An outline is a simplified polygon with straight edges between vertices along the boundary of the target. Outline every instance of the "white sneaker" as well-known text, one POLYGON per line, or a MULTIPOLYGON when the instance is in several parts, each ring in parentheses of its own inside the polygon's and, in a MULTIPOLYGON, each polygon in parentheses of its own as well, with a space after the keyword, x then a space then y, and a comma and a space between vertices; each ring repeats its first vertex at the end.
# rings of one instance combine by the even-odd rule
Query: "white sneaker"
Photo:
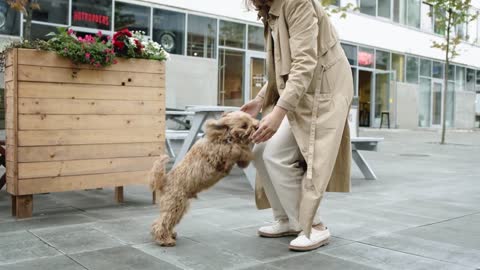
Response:
POLYGON ((312 228, 310 239, 306 237, 306 236, 303 232, 295 239, 290 242, 289 249, 296 251, 310 251, 316 249, 320 247, 328 244, 331 234, 327 227, 323 230, 312 228))
POLYGON ((276 221, 273 225, 267 226, 262 227, 258 229, 258 234, 263 237, 274 238, 282 237, 287 236, 294 236, 298 235, 301 231, 296 231, 292 229, 291 228, 289 222, 285 220, 278 220, 280 221, 276 221))

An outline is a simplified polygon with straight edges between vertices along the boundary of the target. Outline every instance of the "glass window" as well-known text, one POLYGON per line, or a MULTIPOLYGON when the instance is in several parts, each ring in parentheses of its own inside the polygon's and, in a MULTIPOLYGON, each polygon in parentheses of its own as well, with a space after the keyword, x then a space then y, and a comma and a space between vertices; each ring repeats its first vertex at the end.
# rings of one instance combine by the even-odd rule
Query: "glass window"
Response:
POLYGON ((375 63, 374 58, 375 60, 374 53, 374 49, 360 47, 359 49, 358 56, 358 65, 360 66, 373 68, 375 63))
POLYGON ((196 57, 215 58, 216 48, 217 24, 216 19, 209 18, 195 15, 188 15, 188 36, 187 55, 196 57))
POLYGON ((409 83, 418 84, 419 67, 419 63, 418 58, 414 57, 407 56, 406 68, 407 70, 406 75, 408 84, 409 83))
POLYGON ((475 70, 471 69, 467 69, 466 72, 466 89, 467 91, 471 91, 475 92, 475 72, 476 74, 475 70))
POLYGON ((220 40, 219 46, 225 46, 239 48, 245 48, 245 37, 246 25, 244 24, 226 21, 220 21, 220 26, 219 30, 221 35, 219 36, 220 40))
POLYGON ((406 0, 393 0, 393 20, 398 23, 405 24, 406 4, 406 0))
POLYGON ((377 50, 376 51, 376 69, 386 70, 390 70, 390 53, 388 52, 377 50))
POLYGON ((404 68, 405 64, 405 57, 402 55, 396 54, 392 54, 392 69, 396 71, 396 77, 397 81, 403 82, 405 79, 405 72, 404 68))
POLYGON ((433 7, 429 4, 422 2, 421 7, 421 29, 426 31, 433 32, 433 17, 432 19, 433 13, 430 17, 431 12, 433 12, 433 7))
POLYGON ((219 87, 219 99, 218 104, 224 106, 241 106, 244 102, 243 88, 244 62, 245 54, 242 52, 234 51, 226 49, 219 49, 219 87))
POLYGON ((38 24, 32 23, 31 34, 31 39, 34 40, 38 39, 43 40, 47 40, 51 38, 52 37, 47 37, 46 35, 52 32, 57 32, 57 27, 55 26, 42 25, 38 24))
POLYGON ((466 69, 463 67, 459 67, 457 66, 455 71, 456 73, 456 90, 459 91, 465 91, 466 79, 466 69))
POLYGON ((445 35, 445 27, 442 27, 440 22, 437 22, 442 19, 440 18, 435 15, 434 16, 434 32, 437 34, 441 35, 445 35))
POLYGON ((378 16, 390 19, 391 17, 391 0, 378 0, 378 16))
POLYGON ((10 8, 6 1, 2 1, 1 3, 0 1, 0 34, 7 35, 12 35, 16 36, 20 35, 20 13, 10 8))
POLYGON ((265 51, 264 28, 262 27, 255 26, 249 25, 248 28, 248 49, 251 50, 265 51))
POLYGON ((172 11, 158 9, 154 9, 153 14, 153 26, 152 39, 162 45, 162 46, 168 53, 184 55, 185 19, 185 14, 172 11))
POLYGON ((407 10, 408 10, 407 15, 407 24, 410 26, 418 28, 420 27, 420 10, 421 0, 407 0, 408 5, 407 10))
POLYGON ((425 59, 421 59, 420 62, 420 74, 421 76, 430 77, 432 76, 432 61, 430 60, 425 59))
POLYGON ((466 24, 458 24, 460 25, 456 25, 455 30, 455 32, 456 36, 461 38, 464 39, 466 38, 466 24))
POLYGON ((360 0, 360 12, 368 15, 375 16, 376 16, 376 0, 360 0))
POLYGON ((480 85, 480 70, 477 70, 476 75, 477 75, 476 78, 476 84, 479 85, 480 85))
POLYGON ((150 7, 130 4, 119 2, 115 2, 115 31, 121 30, 126 28, 132 31, 144 31, 148 37, 150 34, 150 7))
POLYGON ((419 127, 429 127, 431 122, 431 101, 432 103, 431 79, 424 78, 420 78, 419 97, 418 107, 419 115, 418 113, 419 120, 418 118, 419 124, 418 122, 419 127))
MULTIPOLYGON (((475 43, 477 39, 477 30, 478 24, 477 20, 473 20, 475 21, 468 22, 467 27, 468 25, 467 31, 468 41, 472 43, 475 43)), ((470 14, 476 14, 476 11, 472 10, 471 10, 470 14)))
POLYGON ((454 81, 455 79, 455 66, 453 65, 449 65, 448 72, 448 80, 450 81, 454 81))
POLYGON ((344 51, 347 57, 350 64, 351 65, 357 65, 357 47, 352 45, 345 44, 341 44, 344 51))
POLYGON ((72 25, 75 26, 91 28, 106 30, 111 30, 112 4, 112 0, 72 0, 72 25))
POLYGON ((54 1, 48 0, 37 0, 40 6, 40 10, 34 10, 33 15, 33 20, 67 25, 68 23, 68 16, 69 0, 58 0, 54 1))
POLYGON ((453 127, 454 125, 455 104, 455 92, 454 90, 455 86, 453 82, 448 82, 448 84, 446 96, 446 104, 447 102, 446 109, 446 126, 449 127, 453 127))
POLYGON ((354 92, 354 96, 358 96, 357 81, 357 69, 355 68, 351 68, 352 72, 353 82, 354 88, 353 86, 354 92))
POLYGON ((435 60, 432 65, 432 77, 437 78, 438 78, 442 79, 444 76, 444 64, 439 62, 435 62, 435 60))

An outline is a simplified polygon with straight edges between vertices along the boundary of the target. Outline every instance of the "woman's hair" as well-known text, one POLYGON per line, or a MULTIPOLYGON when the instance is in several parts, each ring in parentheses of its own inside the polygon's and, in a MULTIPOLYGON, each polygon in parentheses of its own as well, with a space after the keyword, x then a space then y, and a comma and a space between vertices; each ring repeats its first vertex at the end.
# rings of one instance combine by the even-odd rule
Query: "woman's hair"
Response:
POLYGON ((274 1, 272 0, 244 0, 247 10, 255 10, 259 12, 259 17, 265 17, 266 14, 268 14, 270 8, 270 4, 274 1))

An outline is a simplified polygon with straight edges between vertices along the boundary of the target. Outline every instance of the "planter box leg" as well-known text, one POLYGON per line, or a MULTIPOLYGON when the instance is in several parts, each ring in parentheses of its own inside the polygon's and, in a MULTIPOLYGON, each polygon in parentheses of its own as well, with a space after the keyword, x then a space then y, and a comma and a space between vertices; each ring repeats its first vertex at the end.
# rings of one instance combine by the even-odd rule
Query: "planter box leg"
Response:
POLYGON ((122 186, 118 187, 115 187, 115 201, 118 203, 123 203, 124 201, 124 187, 122 186))
POLYGON ((15 217, 17 213, 16 212, 16 196, 12 195, 11 196, 11 212, 12 216, 14 216, 15 217))
POLYGON ((33 195, 23 195, 21 196, 16 196, 15 201, 15 207, 16 217, 20 219, 32 217, 33 207, 33 195))

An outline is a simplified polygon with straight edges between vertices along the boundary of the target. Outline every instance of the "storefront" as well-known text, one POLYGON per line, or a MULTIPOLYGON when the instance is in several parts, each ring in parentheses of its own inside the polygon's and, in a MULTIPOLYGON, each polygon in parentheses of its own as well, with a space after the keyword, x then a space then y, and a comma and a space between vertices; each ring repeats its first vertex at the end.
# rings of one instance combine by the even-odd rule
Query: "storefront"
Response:
MULTIPOLYGON (((228 1, 239 6, 238 15, 222 14, 218 11, 209 12, 206 6, 202 11, 198 2, 165 0, 155 1, 129 0, 37 0, 42 8, 33 14, 32 34, 34 38, 43 38, 58 27, 70 27, 80 34, 102 32, 107 35, 124 28, 144 31, 148 37, 160 43, 173 57, 167 65, 167 107, 180 107, 191 104, 239 106, 257 94, 266 79, 266 68, 262 25, 254 17, 249 19, 242 17, 245 12, 240 7, 241 0, 228 1)), ((382 113, 389 112, 393 126, 404 128, 425 127, 438 127, 441 122, 442 97, 444 64, 437 59, 422 57, 396 50, 390 50, 370 45, 365 41, 353 41, 345 31, 353 28, 343 26, 344 36, 350 41, 341 43, 352 66, 356 95, 359 100, 359 122, 361 126, 376 127, 380 125, 382 113)), ((447 125, 451 127, 468 127, 457 123, 473 117, 461 110, 463 100, 469 98, 468 94, 480 90, 480 68, 460 64, 451 66, 449 77, 447 100, 447 125)), ((8 8, 3 0, 0 4, 0 41, 20 37, 23 33, 21 16, 8 8)), ((412 27, 424 26, 420 11, 410 14, 402 20, 390 14, 389 20, 412 27)), ((371 10, 365 1, 361 1, 360 18, 366 23, 372 19, 365 15, 384 18, 381 6, 371 10)), ((226 0, 216 2, 225 6, 226 0)), ((349 14, 349 18, 357 15, 349 14)))

